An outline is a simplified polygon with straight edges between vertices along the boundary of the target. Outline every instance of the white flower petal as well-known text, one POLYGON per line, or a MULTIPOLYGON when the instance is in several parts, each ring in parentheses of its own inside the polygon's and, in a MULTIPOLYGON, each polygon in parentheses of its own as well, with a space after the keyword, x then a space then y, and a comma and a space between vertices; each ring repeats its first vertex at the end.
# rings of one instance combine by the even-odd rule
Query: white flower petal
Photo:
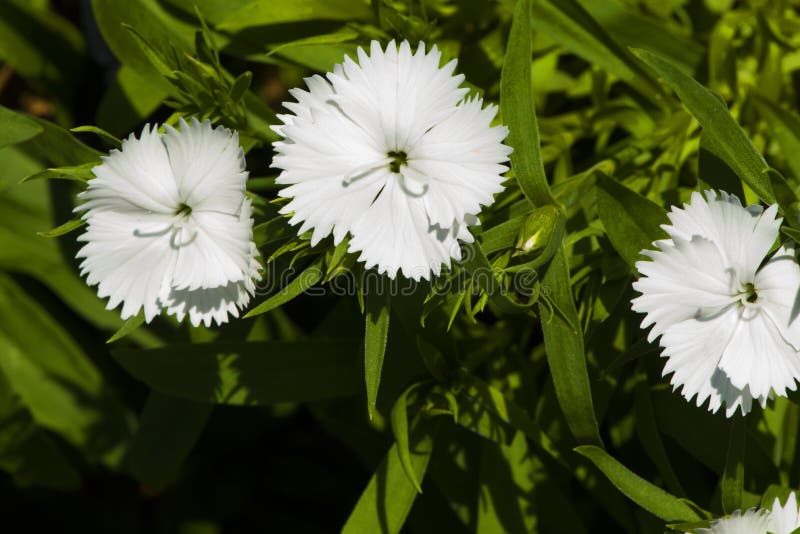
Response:
POLYGON ((195 211, 214 211, 226 214, 238 214, 246 188, 247 173, 245 169, 244 154, 239 144, 238 133, 223 127, 213 128, 208 120, 201 123, 194 118, 188 123, 180 118, 178 131, 170 125, 165 126, 166 133, 161 137, 168 153, 170 163, 177 185, 181 201, 195 211))
POLYGON ((796 262, 794 247, 781 247, 757 273, 753 284, 757 290, 758 302, 779 329, 784 339, 796 349, 800 351, 800 284, 800 265, 796 262))
POLYGON ((733 306, 714 317, 702 320, 690 319, 669 327, 661 338, 661 344, 664 348, 662 355, 667 359, 662 375, 672 374, 669 381, 675 389, 682 388, 681 395, 691 402, 694 397, 698 407, 709 401, 709 410, 715 412, 725 403, 728 418, 740 407, 743 413, 747 413, 751 407, 753 397, 747 387, 741 389, 734 386, 718 368, 718 364, 724 352, 730 344, 739 321, 738 309, 733 306))
POLYGON ((500 192, 510 149, 501 143, 508 133, 505 127, 491 127, 497 109, 477 99, 463 101, 468 89, 460 88, 464 76, 454 74, 455 60, 440 68, 441 55, 435 46, 427 53, 423 43, 413 52, 408 42, 390 43, 385 50, 373 40, 369 53, 359 48, 356 62, 348 57, 326 77, 306 78, 308 89, 291 91, 297 101, 284 104, 291 113, 279 116, 283 124, 272 128, 284 138, 274 144, 273 166, 282 170, 276 182, 286 186, 278 195, 291 199, 280 212, 291 215, 290 224, 299 224, 298 235, 313 229, 312 246, 332 232, 337 245, 350 232, 352 250, 361 251, 361 260, 394 277, 399 270, 406 276, 417 279, 435 274, 459 254, 457 240, 472 240, 465 223, 468 215, 475 215, 500 192))
POLYGON ((776 497, 773 502, 771 510, 771 524, 769 530, 772 534, 790 534, 800 527, 800 514, 796 497, 795 492, 791 492, 787 499, 785 504, 781 505, 779 499, 776 497))
POLYGON ((723 261, 719 248, 709 240, 698 236, 693 237, 688 241, 676 236, 673 245, 662 246, 662 250, 644 252, 653 260, 636 262, 636 267, 642 276, 632 287, 643 295, 632 300, 632 310, 647 314, 642 322, 642 328, 653 325, 647 340, 652 341, 672 325, 692 318, 712 315, 738 299, 732 293, 732 280, 723 261))
POLYGON ((77 207, 76 211, 94 210, 96 212, 103 210, 115 211, 144 210, 157 213, 172 214, 179 198, 178 190, 166 150, 155 127, 145 125, 139 140, 132 134, 122 142, 121 150, 112 150, 109 156, 102 158, 103 163, 93 168, 95 178, 89 181, 87 189, 77 196, 85 202, 77 207))
POLYGON ((785 342, 778 328, 763 310, 750 311, 746 308, 742 313, 736 329, 719 363, 719 367, 729 378, 732 384, 738 388, 748 387, 754 397, 766 398, 773 389, 779 396, 786 396, 786 389, 795 390, 795 381, 800 378, 800 357, 791 345, 785 342))
POLYGON ((743 207, 738 197, 721 192, 706 191, 705 199, 699 192, 693 193, 690 204, 684 205, 683 209, 673 208, 668 215, 672 224, 664 227, 671 237, 677 236, 686 239, 696 236, 702 236, 715 243, 719 247, 726 266, 735 269, 739 279, 744 282, 751 282, 753 276, 777 238, 782 219, 776 218, 778 205, 772 205, 765 212, 758 206, 743 207))
POLYGON ((88 229, 77 239, 87 243, 78 251, 77 258, 84 258, 81 264, 81 273, 87 276, 87 284, 98 285, 98 296, 102 298, 109 297, 107 309, 114 309, 122 302, 122 318, 126 319, 137 314, 143 307, 146 321, 150 321, 161 312, 157 298, 171 278, 177 259, 177 251, 169 245, 175 231, 171 227, 173 216, 160 214, 144 214, 135 215, 120 212, 100 211, 90 213, 88 229))
POLYGON ((405 276, 417 280, 421 278, 428 279, 431 271, 438 275, 441 264, 449 264, 450 258, 458 255, 458 244, 451 229, 439 229, 432 226, 429 222, 421 199, 408 198, 397 175, 390 177, 383 190, 374 203, 358 220, 353 227, 349 251, 362 251, 359 260, 365 262, 367 269, 377 265, 379 273, 387 273, 393 279, 400 269, 405 276))
POLYGON ((246 306, 255 292, 255 281, 262 280, 259 272, 260 266, 257 260, 259 254, 255 244, 251 243, 251 251, 248 271, 243 280, 236 282, 229 282, 222 286, 212 288, 184 289, 171 288, 162 298, 164 304, 169 315, 175 315, 178 321, 182 321, 187 314, 193 327, 203 323, 207 328, 213 321, 219 324, 228 322, 228 316, 239 317, 239 310, 246 306))
POLYGON ((249 268, 249 257, 253 223, 251 201, 245 198, 237 215, 231 215, 208 211, 192 212, 184 223, 186 238, 181 242, 171 244, 178 249, 178 260, 171 284, 178 289, 212 288, 222 286, 230 282, 237 282, 244 279, 249 268))

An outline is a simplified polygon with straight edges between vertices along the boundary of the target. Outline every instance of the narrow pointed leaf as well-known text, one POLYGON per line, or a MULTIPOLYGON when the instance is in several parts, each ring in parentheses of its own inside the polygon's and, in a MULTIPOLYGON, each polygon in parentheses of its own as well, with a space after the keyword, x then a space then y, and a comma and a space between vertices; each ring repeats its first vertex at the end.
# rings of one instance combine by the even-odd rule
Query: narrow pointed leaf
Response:
POLYGON ((558 251, 548 267, 542 280, 543 291, 549 291, 548 297, 563 315, 553 312, 541 300, 539 306, 548 362, 558 401, 573 435, 579 443, 602 445, 593 403, 584 348, 583 333, 574 327, 580 323, 572 294, 567 256, 563 244, 558 251))
POLYGON ((651 201, 599 172, 596 187, 597 210, 610 241, 622 258, 631 266, 642 257, 640 251, 651 248, 654 241, 666 237, 666 232, 659 226, 669 222, 664 209, 651 201))
POLYGON ((321 260, 317 260, 308 267, 296 277, 285 287, 280 289, 279 292, 269 298, 247 313, 244 317, 247 318, 262 314, 272 310, 293 299, 318 283, 322 278, 324 273, 321 267, 321 260))
POLYGON ((365 298, 366 309, 365 346, 365 378, 368 408, 370 420, 374 417, 378 391, 386 348, 389 328, 390 313, 389 300, 387 295, 378 294, 374 291, 370 291, 365 298))
POLYGON ((602 449, 598 447, 589 445, 576 447, 575 451, 588 459, 627 497, 646 510, 665 521, 680 522, 691 522, 706 519, 698 507, 668 493, 632 472, 602 449))
POLYGON ((50 230, 42 232, 37 232, 38 235, 42 237, 49 238, 57 237, 68 233, 85 225, 86 221, 83 219, 75 219, 69 221, 50 230))
POLYGON ((540 149, 540 139, 537 122, 531 81, 532 35, 530 11, 531 7, 530 0, 517 0, 501 76, 501 110, 503 120, 509 129, 508 144, 514 149, 510 157, 516 178, 524 194, 535 205, 540 206, 553 202, 543 165, 540 149))
POLYGON ((647 50, 636 50, 637 55, 655 70, 676 93, 684 105, 700 124, 720 151, 720 156, 755 193, 765 202, 771 203, 775 200, 769 181, 764 172, 768 167, 763 157, 756 149, 741 127, 733 118, 725 105, 720 99, 667 59, 647 50))

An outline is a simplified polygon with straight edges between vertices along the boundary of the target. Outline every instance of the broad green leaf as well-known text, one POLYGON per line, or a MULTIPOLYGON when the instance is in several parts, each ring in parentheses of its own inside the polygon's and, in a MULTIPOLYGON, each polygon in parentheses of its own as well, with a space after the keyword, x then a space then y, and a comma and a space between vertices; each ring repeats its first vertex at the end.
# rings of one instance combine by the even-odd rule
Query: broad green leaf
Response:
POLYGON ((73 231, 85 225, 86 221, 83 219, 74 219, 45 232, 36 232, 40 237, 51 238, 61 236, 73 231))
POLYGON ((129 414, 110 394, 99 371, 72 339, 45 310, 29 297, 7 275, 0 276, 0 368, 14 391, 19 395, 37 423, 58 433, 92 459, 115 465, 121 460, 131 432, 129 414))
POLYGON ((147 81, 149 85, 159 92, 170 93, 172 89, 168 81, 157 71, 132 33, 123 28, 123 23, 134 28, 139 35, 159 52, 164 54, 174 46, 179 53, 187 53, 191 51, 195 30, 194 26, 172 17, 157 0, 139 0, 135 2, 119 2, 115 0, 92 0, 92 6, 95 19, 105 41, 114 54, 124 66, 134 70, 147 81))
POLYGON ((669 223, 665 210, 656 204, 601 173, 598 173, 596 192, 597 210, 610 241, 622 258, 632 267, 637 260, 642 259, 640 251, 652 248, 654 241, 667 237, 666 233, 659 225, 669 223))
POLYGON ((253 1, 232 13, 217 25, 219 29, 231 32, 239 31, 246 28, 312 20, 341 20, 368 19, 372 15, 368 2, 361 0, 273 0, 268 3, 253 1))
POLYGON ((685 500, 674 496, 645 480, 632 472, 602 449, 593 445, 578 446, 575 451, 588 459, 626 496, 640 506, 654 515, 666 521, 699 521, 704 519, 701 509, 685 500))
POLYGON ((262 314, 274 309, 293 299, 315 285, 322 279, 324 272, 322 268, 322 262, 321 259, 314 262, 277 293, 266 300, 247 313, 244 317, 247 318, 262 314))
POLYGON ((768 180, 764 173, 768 167, 762 155, 758 152, 741 127, 730 114, 724 103, 707 89, 669 61, 654 53, 646 50, 636 50, 637 55, 656 71, 676 93, 684 105, 700 124, 713 143, 720 151, 719 155, 756 194, 765 202, 772 203, 775 199, 768 180))
POLYGON ((513 149, 510 159, 517 180, 526 197, 536 206, 553 203, 543 165, 540 150, 540 141, 531 82, 531 35, 530 0, 517 0, 511 31, 509 36, 501 78, 501 110, 503 120, 509 129, 508 143, 513 149))
POLYGON ((198 402, 240 405, 257 405, 287 402, 308 402, 352 395, 361 390, 363 377, 359 360, 360 353, 357 342, 343 341, 300 341, 294 342, 271 341, 259 342, 180 344, 145 350, 119 350, 113 352, 115 358, 130 374, 149 385, 153 389, 164 394, 198 402))
POLYGON ((721 497, 723 509, 728 515, 734 511, 743 509, 744 470, 746 429, 743 418, 736 418, 732 421, 724 471, 721 481, 721 497))
POLYGON ((583 335, 580 329, 580 323, 571 290, 569 268, 565 249, 563 244, 556 253, 546 271, 542 280, 542 291, 548 291, 548 298, 561 314, 550 308, 540 300, 539 308, 548 362, 558 400, 572 434, 579 443, 602 444, 595 414, 584 349, 583 335))
POLYGON ((532 7, 534 30, 540 30, 561 46, 584 58, 588 62, 607 70, 627 82, 638 90, 646 97, 659 101, 662 97, 663 93, 660 87, 647 71, 627 49, 619 44, 576 0, 533 0, 532 7))
POLYGON ((19 113, 14 112, 0 105, 0 124, 2 124, 2 128, 0 128, 0 148, 25 141, 43 132, 43 128, 33 120, 19 113))
MULTIPOLYGON (((388 452, 367 485, 342 529, 342 534, 360 534, 364 533, 387 534, 396 534, 400 532, 417 495, 417 490, 406 475, 401 463, 396 444, 388 452)), ((433 449, 437 421, 412 425, 410 450, 411 454, 411 461, 417 480, 423 480, 433 449)))
POLYGON ((365 316, 366 320, 365 333, 365 358, 364 362, 367 399, 369 418, 374 419, 375 409, 389 330, 390 310, 388 295, 377 294, 377 289, 372 288, 365 296, 365 316))
POLYGON ((165 0, 168 4, 192 17, 195 17, 195 8, 199 11, 203 18, 211 24, 217 24, 233 13, 253 2, 255 0, 194 0, 190 3, 185 0, 165 0))
POLYGON ((98 164, 101 153, 81 142, 68 131, 53 123, 42 119, 34 119, 43 129, 42 133, 25 142, 21 147, 35 154, 54 165, 60 167, 77 166, 90 163, 98 164))
POLYGON ((132 474, 150 490, 160 490, 175 479, 182 464, 200 435, 213 408, 213 404, 195 402, 164 395, 154 391, 149 395, 142 414, 138 431, 134 437, 128 460, 132 474))
POLYGON ((15 483, 21 486, 36 486, 64 490, 77 489, 80 485, 80 477, 78 473, 48 434, 36 425, 30 413, 25 407, 4 376, 0 372, 0 468, 13 476, 15 483))

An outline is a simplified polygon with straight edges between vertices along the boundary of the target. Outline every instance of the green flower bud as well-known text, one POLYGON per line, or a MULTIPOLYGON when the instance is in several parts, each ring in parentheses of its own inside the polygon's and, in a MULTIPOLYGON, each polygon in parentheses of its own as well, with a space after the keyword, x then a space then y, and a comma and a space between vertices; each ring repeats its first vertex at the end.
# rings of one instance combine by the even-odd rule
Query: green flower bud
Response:
POLYGON ((546 205, 535 209, 526 220, 520 228, 516 245, 517 251, 514 255, 527 254, 540 250, 546 247, 557 227, 560 215, 559 209, 555 206, 551 205, 546 205))

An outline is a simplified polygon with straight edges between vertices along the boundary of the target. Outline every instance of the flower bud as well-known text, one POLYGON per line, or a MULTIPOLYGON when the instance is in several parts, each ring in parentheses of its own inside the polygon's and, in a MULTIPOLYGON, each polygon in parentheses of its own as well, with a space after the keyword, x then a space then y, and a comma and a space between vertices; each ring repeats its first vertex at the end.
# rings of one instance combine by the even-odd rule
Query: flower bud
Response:
POLYGON ((550 205, 545 205, 537 208, 533 211, 520 228, 516 245, 517 251, 514 255, 527 254, 540 250, 546 247, 553 235, 557 227, 560 215, 559 210, 556 206, 550 205))

